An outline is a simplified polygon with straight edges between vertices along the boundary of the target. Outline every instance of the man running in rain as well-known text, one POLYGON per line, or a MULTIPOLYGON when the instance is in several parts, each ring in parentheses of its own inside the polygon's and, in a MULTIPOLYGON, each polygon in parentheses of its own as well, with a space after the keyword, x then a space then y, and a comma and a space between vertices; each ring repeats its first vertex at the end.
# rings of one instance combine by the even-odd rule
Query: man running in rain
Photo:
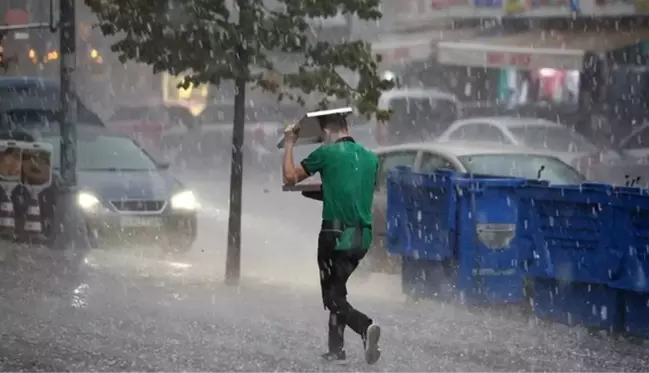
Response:
POLYGON ((378 159, 375 154, 355 142, 348 132, 348 126, 344 115, 339 114, 318 117, 324 143, 298 165, 293 164, 293 147, 298 137, 298 127, 294 124, 287 127, 284 133, 284 141, 285 151, 283 163, 284 185, 294 185, 319 171, 322 182, 322 197, 323 205, 321 229, 318 240, 318 262, 320 273, 322 297, 325 308, 330 310, 328 340, 328 352, 321 356, 328 361, 341 361, 347 359, 344 347, 344 330, 347 325, 362 337, 367 364, 375 364, 381 355, 378 343, 380 336, 380 328, 368 316, 352 307, 346 299, 347 293, 346 284, 350 276, 366 253, 372 241, 372 213, 373 195, 378 175, 378 159))

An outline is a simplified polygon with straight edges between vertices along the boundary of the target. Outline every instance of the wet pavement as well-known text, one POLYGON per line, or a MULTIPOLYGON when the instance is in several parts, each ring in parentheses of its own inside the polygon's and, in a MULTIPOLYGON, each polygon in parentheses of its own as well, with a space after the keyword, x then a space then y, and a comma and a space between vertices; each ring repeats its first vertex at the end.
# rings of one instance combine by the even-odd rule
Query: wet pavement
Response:
POLYGON ((369 367, 363 362, 360 339, 347 331, 349 361, 344 365, 321 362, 318 357, 325 347, 326 314, 320 301, 313 243, 317 232, 318 208, 312 202, 272 191, 264 192, 264 183, 248 184, 244 218, 243 269, 245 276, 239 289, 223 286, 223 273, 227 191, 221 183, 193 183, 203 197, 204 209, 200 216, 201 234, 194 250, 184 255, 165 257, 155 248, 104 248, 90 252, 77 272, 63 273, 62 261, 51 258, 44 249, 18 247, 3 243, 0 264, 0 311, 3 317, 0 327, 0 371, 451 371, 646 371, 646 346, 590 335, 580 328, 541 324, 517 314, 500 314, 496 312, 470 312, 463 307, 428 301, 413 304, 406 302, 399 292, 399 278, 392 276, 357 277, 350 286, 350 298, 355 306, 368 312, 383 328, 383 357, 377 365, 369 367))

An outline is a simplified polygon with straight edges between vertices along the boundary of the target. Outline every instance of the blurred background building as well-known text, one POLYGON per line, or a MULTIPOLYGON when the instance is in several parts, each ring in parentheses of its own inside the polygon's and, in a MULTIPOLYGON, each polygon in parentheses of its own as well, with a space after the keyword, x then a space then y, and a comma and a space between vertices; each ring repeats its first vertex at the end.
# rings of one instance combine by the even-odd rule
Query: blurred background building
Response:
MULTIPOLYGON (((312 36, 317 39, 335 40, 348 38, 368 40, 383 59, 381 69, 396 74, 404 85, 434 87, 454 93, 469 107, 552 107, 561 112, 602 115, 627 126, 647 118, 649 36, 649 0, 383 0, 381 5, 384 16, 380 22, 362 22, 352 17, 339 16, 323 20, 312 20, 312 36)), ((197 116, 211 103, 231 103, 232 91, 227 85, 185 90, 176 88, 177 79, 164 74, 154 75, 150 67, 131 62, 122 65, 110 51, 110 43, 93 27, 94 17, 79 0, 78 20, 78 89, 97 111, 109 111, 112 106, 144 97, 166 103, 182 104, 197 116)), ((8 33, 3 37, 3 59, 8 68, 0 73, 7 75, 27 75, 58 76, 58 36, 46 30, 8 33)), ((0 19, 6 24, 47 20, 48 7, 38 0, 5 0, 0 3, 0 19)), ((271 96, 251 92, 251 100, 272 100, 271 96)))

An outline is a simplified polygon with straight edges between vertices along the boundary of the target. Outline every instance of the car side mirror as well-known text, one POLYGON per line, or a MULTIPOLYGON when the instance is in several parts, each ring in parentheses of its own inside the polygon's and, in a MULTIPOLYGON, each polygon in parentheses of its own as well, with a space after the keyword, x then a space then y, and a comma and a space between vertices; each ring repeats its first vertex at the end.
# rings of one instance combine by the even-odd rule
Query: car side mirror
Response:
POLYGON ((170 168, 171 164, 169 162, 161 161, 163 162, 158 162, 158 168, 162 170, 166 170, 170 168))

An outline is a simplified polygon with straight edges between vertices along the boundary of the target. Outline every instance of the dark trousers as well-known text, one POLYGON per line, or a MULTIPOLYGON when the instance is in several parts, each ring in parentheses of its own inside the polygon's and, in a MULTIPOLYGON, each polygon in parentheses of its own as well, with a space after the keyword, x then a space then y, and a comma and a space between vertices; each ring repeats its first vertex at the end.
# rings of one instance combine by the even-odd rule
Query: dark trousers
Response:
POLYGON ((365 254, 367 250, 335 250, 336 245, 340 232, 323 230, 319 233, 318 254, 318 263, 320 274, 322 297, 325 309, 330 311, 329 321, 328 344, 330 353, 344 349, 344 330, 347 325, 362 337, 372 323, 371 319, 361 312, 353 308, 347 300, 347 291, 346 284, 349 278, 365 254))

